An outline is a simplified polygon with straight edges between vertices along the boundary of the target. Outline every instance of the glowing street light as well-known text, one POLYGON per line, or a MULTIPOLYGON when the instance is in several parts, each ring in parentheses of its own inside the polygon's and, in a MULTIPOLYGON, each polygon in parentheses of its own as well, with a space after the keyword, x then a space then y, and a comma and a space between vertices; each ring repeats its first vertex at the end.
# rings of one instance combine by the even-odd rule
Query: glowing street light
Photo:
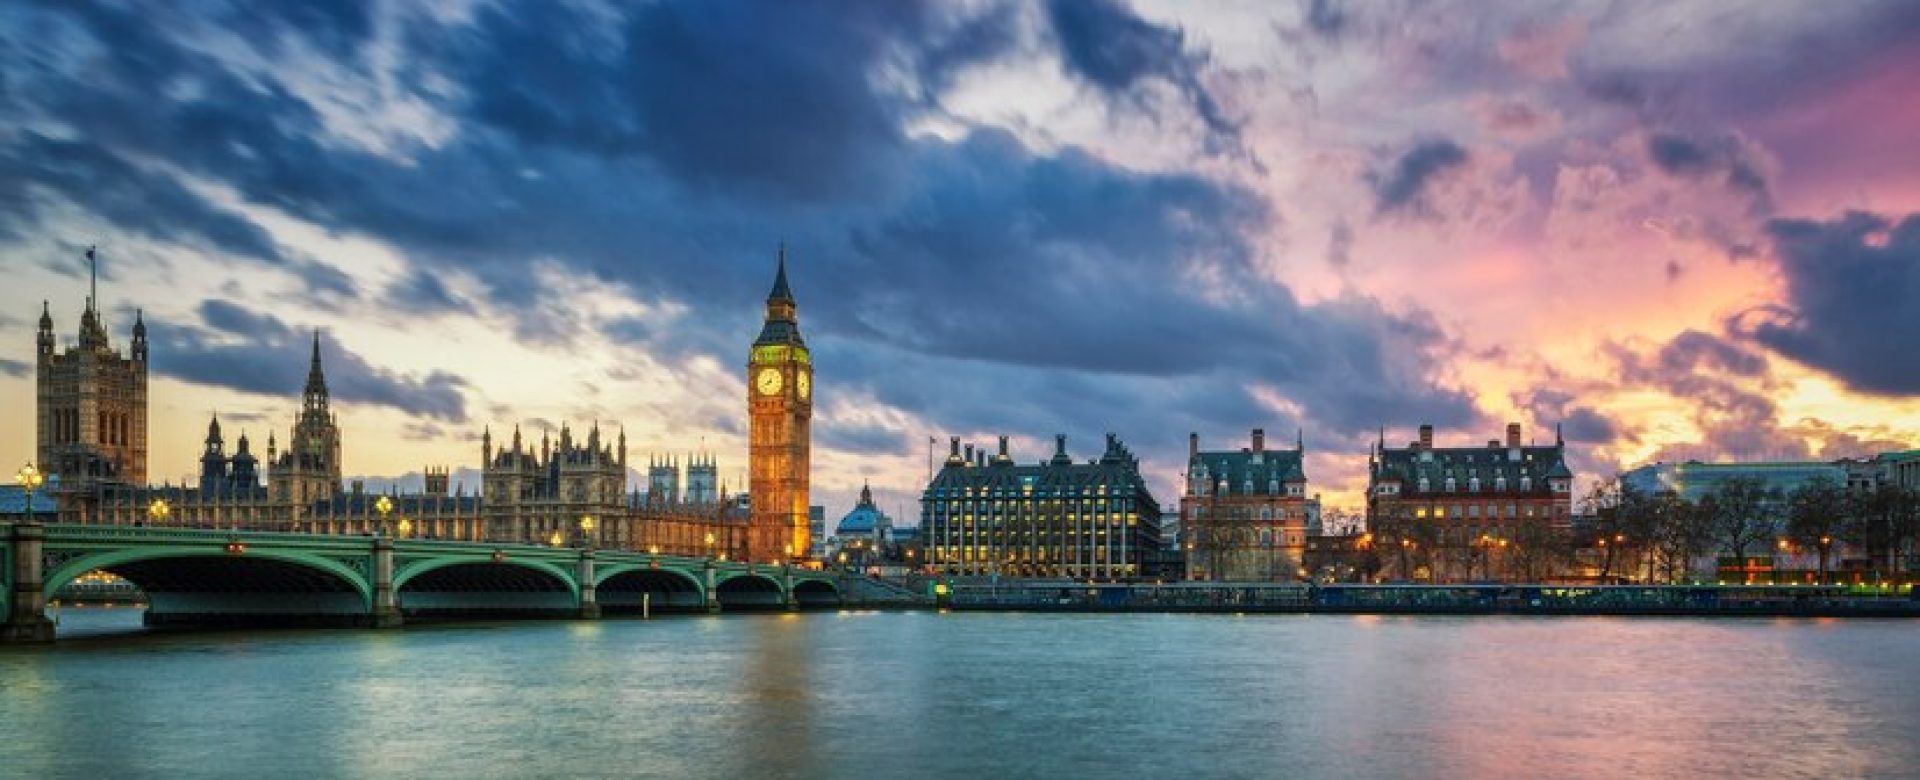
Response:
POLYGON ((171 511, 170 506, 164 498, 154 498, 147 507, 147 513, 150 524, 157 525, 165 523, 169 517, 171 511))
POLYGON ((595 521, 592 516, 588 515, 580 518, 578 525, 581 532, 582 545, 589 547, 593 546, 594 540, 592 534, 595 527, 595 521))
POLYGON ((26 503, 26 522, 30 524, 33 520, 33 493, 45 483, 45 475, 33 464, 29 461, 16 474, 16 482, 24 488, 26 503))
POLYGON ((564 543, 564 536, 560 531, 556 530, 549 537, 549 544, 553 547, 561 547, 564 543))
POLYGON ((389 517, 393 509, 393 503, 388 496, 382 495, 374 502, 374 508, 380 518, 381 531, 384 535, 390 531, 388 525, 389 517))
POLYGON ((408 518, 402 517, 398 524, 398 532, 400 537, 405 538, 411 535, 413 527, 412 521, 408 518))

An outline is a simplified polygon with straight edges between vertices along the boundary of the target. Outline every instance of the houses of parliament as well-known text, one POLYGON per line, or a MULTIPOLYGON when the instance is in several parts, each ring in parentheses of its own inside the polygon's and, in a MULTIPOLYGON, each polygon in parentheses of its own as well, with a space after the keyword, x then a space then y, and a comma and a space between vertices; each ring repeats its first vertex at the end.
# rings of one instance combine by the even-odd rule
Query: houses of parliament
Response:
POLYGON ((605 433, 596 422, 580 433, 567 424, 532 441, 516 426, 497 437, 490 426, 480 436, 481 486, 473 493, 453 484, 447 467, 427 467, 420 492, 375 493, 344 482, 341 431, 331 401, 320 334, 315 332, 299 411, 284 443, 270 432, 263 461, 244 432, 230 446, 217 415, 209 423, 201 454, 197 485, 153 485, 147 481, 147 388, 149 349, 143 316, 136 314, 127 355, 114 348, 96 300, 97 272, 81 316, 78 342, 58 352, 50 308, 44 302, 36 339, 38 462, 55 479, 48 484, 61 522, 249 529, 326 534, 404 534, 425 538, 546 544, 575 544, 758 561, 800 560, 812 550, 807 517, 812 365, 800 333, 782 249, 762 331, 749 354, 750 493, 729 494, 710 455, 680 458, 654 457, 648 465, 645 492, 629 487, 629 445, 623 429, 605 433))

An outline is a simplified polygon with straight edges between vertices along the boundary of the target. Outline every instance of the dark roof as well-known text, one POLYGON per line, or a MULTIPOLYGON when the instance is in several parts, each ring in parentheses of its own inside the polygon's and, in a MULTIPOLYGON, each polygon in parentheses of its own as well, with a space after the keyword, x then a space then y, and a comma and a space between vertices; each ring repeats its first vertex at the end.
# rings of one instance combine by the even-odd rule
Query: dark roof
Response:
POLYGON ((785 265, 785 257, 786 253, 784 244, 780 247, 777 274, 773 287, 769 294, 768 301, 778 301, 793 302, 793 296, 788 283, 785 265))
POLYGON ((1038 492, 1063 492, 1080 495, 1092 492, 1102 485, 1108 486, 1110 496, 1131 495, 1157 513, 1158 505, 1140 472, 1138 462, 1117 439, 1109 436, 1107 452, 1096 462, 1074 462, 1060 450, 1048 461, 1021 465, 1011 460, 989 460, 986 465, 974 465, 950 460, 934 477, 928 488, 929 498, 938 490, 974 488, 1000 489, 1016 494, 1029 484, 1038 492))
POLYGON ((1372 476, 1374 482, 1400 480, 1403 492, 1417 493, 1422 476, 1429 480, 1428 492, 1445 492, 1445 480, 1450 477, 1456 479, 1456 492, 1467 492, 1471 478, 1479 477, 1483 490, 1493 491, 1497 480, 1503 477, 1507 480, 1507 493, 1518 492, 1521 477, 1528 477, 1531 481, 1529 493, 1547 494, 1551 492, 1547 482, 1549 478, 1573 478, 1564 461, 1564 445, 1512 447, 1421 448, 1385 449, 1377 457, 1372 476))
POLYGON ((1249 450, 1227 451, 1201 451, 1190 458, 1189 474, 1197 477, 1204 473, 1204 479, 1209 486, 1217 485, 1223 476, 1227 479, 1229 492, 1242 491, 1250 477, 1256 493, 1264 493, 1271 483, 1307 482, 1303 467, 1303 450, 1265 450, 1257 454, 1249 450))

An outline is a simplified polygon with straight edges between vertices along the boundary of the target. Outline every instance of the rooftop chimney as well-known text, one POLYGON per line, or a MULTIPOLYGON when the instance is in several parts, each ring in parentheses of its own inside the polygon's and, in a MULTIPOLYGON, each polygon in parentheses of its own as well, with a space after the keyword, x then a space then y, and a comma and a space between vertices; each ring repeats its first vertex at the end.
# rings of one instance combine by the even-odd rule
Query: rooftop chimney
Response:
POLYGON ((1421 449, 1432 449, 1433 445, 1433 426, 1430 424, 1422 424, 1419 428, 1419 444, 1421 449))
POLYGON ((1252 450, 1255 454, 1264 452, 1264 429, 1256 428, 1251 431, 1252 450))
POLYGON ((1506 433, 1507 446, 1510 448, 1517 448, 1521 446, 1521 425, 1517 422, 1511 422, 1507 424, 1506 433))

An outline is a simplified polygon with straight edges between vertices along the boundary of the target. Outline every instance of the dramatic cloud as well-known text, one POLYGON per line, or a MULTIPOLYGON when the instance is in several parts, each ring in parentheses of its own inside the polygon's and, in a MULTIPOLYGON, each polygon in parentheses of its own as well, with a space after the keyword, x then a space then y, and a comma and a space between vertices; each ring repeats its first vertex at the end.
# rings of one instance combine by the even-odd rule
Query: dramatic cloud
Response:
MULTIPOLYGON (((205 300, 197 308, 204 328, 151 321, 152 370, 157 375, 256 394, 295 397, 302 391, 310 361, 311 334, 298 331, 277 318, 222 300, 205 300)), ((330 393, 335 400, 385 406, 440 421, 459 423, 466 420, 465 379, 439 370, 420 378, 373 367, 359 355, 323 338, 322 353, 330 393)))
MULTIPOLYGON (((1442 7, 1303 0, 1292 8, 1085 3, 753 2, 552 3, 513 1, 446 6, 25 2, 0 16, 0 261, 37 284, 4 297, 10 315, 36 316, 48 282, 77 286, 73 246, 108 245, 115 321, 147 305, 158 374, 284 400, 300 389, 310 325, 322 326, 336 396, 406 415, 360 451, 399 472, 452 445, 475 402, 489 419, 628 419, 684 450, 708 435, 735 448, 743 428, 732 394, 781 240, 821 374, 816 432, 822 491, 857 489, 856 473, 905 478, 929 435, 1009 433, 1025 459, 1043 456, 1059 430, 1081 455, 1114 430, 1157 467, 1178 461, 1189 429, 1212 441, 1302 425, 1320 457, 1315 490, 1356 491, 1365 444, 1377 427, 1493 428, 1501 418, 1560 425, 1592 460, 1837 451, 1902 440, 1920 377, 1884 334, 1914 331, 1915 219, 1762 220, 1868 203, 1888 215, 1915 211, 1911 138, 1920 118, 1898 100, 1920 82, 1920 13, 1897 1, 1731 13, 1682 4, 1491 7, 1466 16, 1442 7), (1799 393, 1809 368, 1837 375, 1885 425, 1824 421, 1799 393)), ((27 368, 0 362, 1 392, 17 392, 27 368)))
POLYGON ((1150 105, 1142 88, 1148 80, 1158 80, 1176 89, 1208 129, 1210 150, 1218 152, 1238 150, 1241 125, 1226 116, 1211 92, 1203 85, 1201 75, 1208 62, 1207 55, 1189 49, 1183 31, 1144 21, 1116 0, 1051 0, 1047 13, 1060 44, 1063 61, 1071 72, 1113 97, 1123 98, 1144 108, 1150 105))
POLYGON ((1396 159, 1387 171, 1370 174, 1376 196, 1375 213, 1382 215, 1392 212, 1408 212, 1421 213, 1431 209, 1424 199, 1429 182, 1438 175, 1465 164, 1468 159, 1467 150, 1447 139, 1434 139, 1417 143, 1396 159))
POLYGON ((1857 391, 1882 395, 1920 395, 1920 360, 1915 357, 1910 334, 1920 333, 1920 214, 1908 215, 1896 224, 1878 215, 1854 212, 1832 221, 1785 219, 1769 222, 1775 257, 1786 284, 1786 299, 1781 306, 1750 312, 1735 326, 1783 355, 1831 373, 1857 391))
POLYGON ((1696 179, 1715 179, 1728 189, 1749 199, 1753 214, 1764 215, 1773 211, 1772 197, 1765 179, 1752 155, 1738 139, 1729 137, 1706 141, 1692 139, 1673 134, 1655 133, 1648 137, 1648 152, 1651 159, 1661 170, 1673 175, 1696 179))

